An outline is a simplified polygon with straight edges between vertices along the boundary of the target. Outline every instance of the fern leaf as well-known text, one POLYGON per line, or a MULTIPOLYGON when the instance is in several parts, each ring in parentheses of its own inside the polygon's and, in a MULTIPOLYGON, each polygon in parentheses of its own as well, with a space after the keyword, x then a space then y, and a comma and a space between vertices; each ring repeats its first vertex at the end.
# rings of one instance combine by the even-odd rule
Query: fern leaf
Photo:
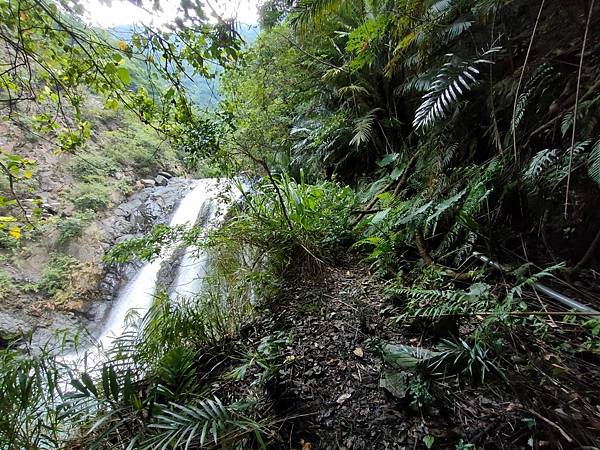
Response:
POLYGON ((467 190, 465 189, 445 200, 436 205, 434 210, 432 214, 428 216, 425 222, 425 231, 427 231, 433 226, 431 233, 435 234, 438 222, 440 217, 449 209, 455 206, 463 196, 467 190))
POLYGON ((376 114, 381 108, 375 108, 359 119, 355 122, 354 135, 350 142, 350 145, 356 145, 357 147, 367 142, 371 139, 372 132, 372 128, 376 118, 376 114))
POLYGON ((440 15, 446 14, 451 9, 453 1, 449 0, 440 0, 436 2, 429 8, 429 12, 433 15, 439 16, 440 15))
POLYGON ((531 91, 527 91, 520 95, 517 101, 515 112, 514 127, 517 129, 524 115, 527 106, 531 91))
POLYGON ((545 149, 540 151, 533 156, 527 169, 524 174, 525 179, 532 179, 538 177, 544 170, 555 162, 557 158, 558 149, 545 149))
POLYGON ((574 115, 572 111, 570 111, 564 115, 561 121, 561 131, 563 138, 571 128, 573 124, 573 119, 574 115))
POLYGON ((467 30, 472 26, 473 22, 466 20, 459 20, 449 25, 445 31, 447 41, 451 41, 455 39, 460 36, 463 32, 467 30))
POLYGON ((345 86, 338 89, 339 94, 344 96, 345 95, 350 94, 354 95, 358 94, 362 94, 367 96, 371 95, 370 94, 369 90, 362 86, 358 85, 347 85, 349 86, 345 86))
POLYGON ((195 405, 182 405, 171 403, 171 408, 156 416, 154 423, 150 424, 149 428, 154 429, 157 433, 144 443, 144 449, 158 449, 165 450, 171 448, 179 448, 182 443, 187 442, 184 448, 188 448, 192 441, 199 439, 200 446, 205 447, 209 431, 216 445, 220 437, 227 428, 238 425, 230 413, 234 406, 226 406, 216 397, 212 399, 206 399, 195 405))
MULTIPOLYGON (((451 60, 444 64, 431 85, 430 89, 423 97, 423 102, 416 111, 413 126, 417 129, 424 129, 429 127, 437 121, 446 117, 452 107, 466 92, 471 90, 478 82, 476 77, 480 72, 477 66, 483 64, 492 64, 493 62, 487 59, 481 58, 473 60, 455 62, 454 55, 448 54, 451 60)), ((493 47, 481 56, 487 56, 500 50, 500 47, 493 47)))
POLYGON ((600 187, 600 140, 598 140, 592 148, 590 153, 588 157, 588 173, 591 179, 594 180, 600 187))
POLYGON ((300 0, 295 7, 290 16, 291 25, 299 29, 307 27, 309 23, 318 24, 322 21, 325 16, 339 9, 344 2, 341 0, 300 0))

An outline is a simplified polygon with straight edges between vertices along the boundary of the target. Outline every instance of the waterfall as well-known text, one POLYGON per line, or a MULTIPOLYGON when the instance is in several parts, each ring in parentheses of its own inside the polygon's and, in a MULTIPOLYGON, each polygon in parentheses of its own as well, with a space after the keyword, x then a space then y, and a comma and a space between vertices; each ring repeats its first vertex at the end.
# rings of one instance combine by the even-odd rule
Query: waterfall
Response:
MULTIPOLYGON (((108 348, 114 339, 120 336, 127 327, 127 318, 130 311, 134 310, 140 315, 144 315, 152 305, 156 289, 157 277, 162 264, 172 256, 174 249, 170 248, 162 252, 161 256, 143 266, 135 276, 119 293, 98 339, 103 348, 108 348)), ((223 191, 228 191, 231 183, 220 181, 216 179, 202 179, 195 182, 193 189, 183 197, 172 216, 169 225, 173 226, 184 225, 191 226, 195 225, 202 210, 207 207, 208 211, 206 227, 216 226, 222 218, 225 208, 217 204, 216 197, 223 191)), ((189 247, 184 253, 173 290, 175 294, 190 296, 197 294, 201 288, 202 278, 205 272, 206 256, 189 247)))
MULTIPOLYGON (((165 248, 159 257, 143 266, 118 294, 94 346, 56 355, 56 361, 65 365, 65 370, 60 375, 57 381, 63 394, 74 392, 72 386, 73 372, 85 372, 94 379, 98 380, 102 375, 100 364, 106 360, 105 351, 112 347, 116 339, 123 335, 128 327, 128 319, 131 310, 135 310, 142 317, 152 306, 157 286, 159 272, 163 263, 170 262, 177 248, 165 248)), ((236 196, 234 185, 231 180, 201 179, 193 182, 191 191, 184 196, 176 207, 169 224, 171 226, 183 225, 190 227, 196 225, 201 215, 204 234, 208 230, 217 226, 222 222, 229 207, 241 194, 238 189, 236 196)), ((202 279, 206 272, 207 255, 198 249, 192 247, 185 249, 174 284, 171 297, 190 297, 199 293, 202 287, 202 279)), ((64 437, 69 436, 72 430, 67 430, 64 437)), ((54 393, 55 400, 59 401, 58 393, 54 393)))

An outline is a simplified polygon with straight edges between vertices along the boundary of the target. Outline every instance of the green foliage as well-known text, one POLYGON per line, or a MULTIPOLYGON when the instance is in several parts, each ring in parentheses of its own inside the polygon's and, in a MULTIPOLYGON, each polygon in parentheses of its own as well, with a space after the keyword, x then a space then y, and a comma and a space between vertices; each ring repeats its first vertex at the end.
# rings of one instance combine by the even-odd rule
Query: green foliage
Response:
POLYGON ((496 300, 491 297, 489 285, 482 283, 474 283, 466 290, 450 290, 428 289, 416 287, 398 287, 392 286, 388 288, 387 292, 390 296, 402 298, 406 297, 408 301, 405 306, 403 315, 398 316, 397 321, 403 321, 409 318, 419 317, 438 318, 447 315, 466 313, 473 313, 489 310, 490 305, 496 300))
MULTIPOLYGON (((117 40, 108 32, 90 27, 82 21, 87 6, 79 0, 67 3, 44 0, 18 0, 0 4, 0 21, 3 25, 0 41, 3 49, 0 56, 3 69, 0 75, 0 115, 14 125, 23 127, 30 143, 33 135, 56 146, 56 152, 74 154, 96 168, 91 169, 76 163, 73 168, 77 177, 84 180, 89 176, 109 177, 115 173, 114 160, 124 169, 145 176, 173 161, 173 154, 164 141, 177 135, 177 130, 196 116, 192 98, 197 89, 190 89, 189 96, 185 88, 203 78, 213 79, 224 66, 236 61, 242 40, 228 21, 211 24, 199 2, 180 1, 176 6, 178 18, 172 26, 156 29, 144 26, 133 28, 124 40, 117 40), (88 154, 91 142, 97 139, 96 105, 90 111, 90 104, 99 102, 109 112, 126 111, 115 124, 120 130, 108 133, 101 142, 103 152, 108 153, 108 160, 97 154, 88 154), (125 122, 146 124, 149 128, 124 126, 125 122), (148 129, 156 130, 160 137, 150 135, 148 129)), ((10 186, 10 196, 3 188, 0 199, 0 221, 0 234, 10 233, 17 240, 23 229, 32 229, 36 216, 17 203, 27 186, 22 180, 31 178, 31 161, 18 155, 10 155, 6 164, 3 154, 0 158, 0 173, 10 186), (12 171, 18 164, 24 170, 12 171)), ((96 198, 91 200, 91 208, 101 207, 96 198)), ((100 113, 102 123, 111 114, 100 113)), ((153 6, 160 9, 160 1, 153 6)))
POLYGON ((444 340, 437 346, 440 353, 430 364, 430 368, 433 372, 441 370, 445 373, 458 373, 483 383, 489 373, 499 375, 504 381, 508 381, 504 372, 500 366, 496 358, 490 355, 490 349, 483 340, 473 339, 472 344, 461 338, 457 338, 453 340, 444 340))
POLYGON ((42 291, 51 296, 54 296, 66 288, 69 284, 70 278, 75 269, 79 266, 79 262, 76 259, 69 256, 56 253, 51 253, 49 262, 36 286, 37 289, 42 291))
POLYGON ((73 176, 82 181, 90 179, 106 178, 113 177, 116 173, 119 167, 113 159, 106 155, 88 152, 84 155, 76 155, 74 159, 69 166, 69 170, 73 175, 73 176))
POLYGON ((85 183, 76 185, 69 193, 69 198, 80 211, 84 211, 88 210, 97 211, 105 209, 110 204, 110 196, 112 192, 112 186, 104 184, 104 182, 98 181, 85 183))
POLYGON ((349 227, 351 211, 355 203, 355 197, 350 188, 334 182, 324 182, 312 185, 302 182, 298 183, 285 177, 273 183, 265 180, 256 187, 256 192, 246 198, 245 213, 234 219, 226 225, 223 231, 243 243, 257 248, 265 253, 269 262, 277 272, 281 273, 292 264, 313 264, 323 260, 331 260, 342 248, 350 243, 352 237, 349 227))
POLYGON ((282 332, 278 332, 276 335, 263 337, 256 349, 242 349, 240 360, 241 364, 232 371, 227 377, 238 381, 246 378, 248 370, 254 366, 258 366, 259 372, 251 384, 254 385, 264 386, 276 376, 281 370, 285 363, 282 354, 282 350, 291 343, 291 339, 282 332))
POLYGON ((118 129, 104 132, 101 136, 102 154, 111 159, 124 171, 132 171, 140 177, 147 177, 166 165, 172 164, 175 158, 173 151, 157 134, 147 127, 137 126, 130 121, 124 121, 118 129))
POLYGON ((589 165, 588 172, 590 177, 600 186, 600 139, 594 145, 591 150, 589 154, 589 165))
MULTIPOLYGON (((149 233, 139 238, 131 239, 115 245, 105 256, 105 261, 121 263, 127 262, 135 258, 144 261, 149 261, 159 256, 162 251, 170 245, 174 243, 182 236, 184 229, 182 226, 176 227, 169 227, 168 225, 160 224, 152 228, 149 233)), ((199 230, 196 228, 191 231, 194 235, 187 234, 186 238, 190 240, 197 236, 199 230)))
POLYGON ((95 217, 91 211, 83 211, 62 219, 57 222, 56 226, 59 231, 58 243, 64 243, 74 238, 79 237, 87 224, 95 217))
POLYGON ((182 445, 184 449, 191 448, 193 442, 198 442, 202 448, 210 443, 223 446, 240 441, 244 434, 253 433, 261 448, 266 448, 262 436, 262 430, 257 423, 244 417, 240 414, 243 410, 244 405, 240 404, 224 405, 217 397, 213 399, 207 399, 199 402, 195 405, 184 406, 175 404, 171 404, 169 409, 164 410, 156 416, 154 421, 148 428, 160 430, 156 436, 151 437, 146 440, 141 448, 145 450, 154 449, 164 450, 182 445))
POLYGON ((60 398, 59 375, 58 367, 49 358, 52 349, 46 348, 38 349, 37 355, 24 355, 13 348, 0 350, 0 417, 0 444, 7 449, 36 448, 52 448, 57 446, 62 432, 64 432, 63 419, 59 413, 60 398))
MULTIPOLYGON (((423 97, 423 102, 416 111, 413 125, 416 130, 430 127, 437 120, 443 119, 448 113, 451 107, 463 94, 463 90, 470 91, 477 82, 475 77, 481 73, 477 66, 484 64, 493 64, 491 60, 478 58, 468 61, 456 60, 455 55, 449 54, 448 56, 451 60, 445 64, 439 71, 427 92, 423 97)), ((499 51, 501 47, 492 47, 480 56, 486 57, 499 51)))
POLYGON ((409 391, 412 399, 410 405, 419 409, 424 407, 432 401, 432 397, 429 391, 429 383, 424 379, 417 375, 412 377, 409 383, 409 391))
POLYGON ((12 294, 16 293, 16 286, 14 282, 12 277, 7 273, 1 270, 0 271, 0 298, 8 298, 12 294))

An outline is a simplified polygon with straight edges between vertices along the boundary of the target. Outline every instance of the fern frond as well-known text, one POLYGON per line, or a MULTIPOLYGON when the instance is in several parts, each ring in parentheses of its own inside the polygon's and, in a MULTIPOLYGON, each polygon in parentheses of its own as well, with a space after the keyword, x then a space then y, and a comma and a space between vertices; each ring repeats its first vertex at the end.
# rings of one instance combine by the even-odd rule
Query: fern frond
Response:
MULTIPOLYGON (((524 180, 530 184, 533 191, 541 192, 548 189, 551 190, 556 184, 561 182, 567 177, 569 170, 569 162, 571 155, 570 149, 562 151, 558 149, 545 149, 534 155, 523 175, 524 180)), ((586 149, 590 145, 591 141, 587 140, 576 143, 573 148, 572 155, 573 167, 587 163, 584 158, 586 149)))
POLYGON ((524 115, 527 106, 531 91, 528 91, 523 93, 519 96, 517 100, 515 112, 514 127, 517 128, 521 121, 524 115))
MULTIPOLYGON (((493 64, 491 60, 480 58, 473 60, 455 62, 454 55, 448 54, 451 60, 444 64, 432 84, 430 89, 423 97, 423 102, 416 111, 413 125, 417 130, 426 128, 434 124, 435 121, 445 118, 453 105, 468 91, 479 82, 474 78, 480 74, 478 66, 484 64, 493 64)), ((482 57, 490 55, 499 51, 501 47, 493 47, 482 55, 482 57)))
POLYGON ((529 165, 524 174, 525 179, 532 179, 538 177, 544 170, 555 162, 557 158, 558 149, 544 149, 535 154, 530 161, 529 165))
POLYGON ((473 22, 468 20, 460 20, 451 24, 446 28, 445 33, 447 42, 451 41, 459 37, 463 32, 467 30, 472 26, 473 22))
POLYGON ((451 10, 453 2, 450 0, 440 0, 431 5, 429 9, 429 13, 434 16, 437 16, 442 15, 447 13, 451 10))
POLYGON ((563 137, 564 137, 571 128, 573 124, 573 121, 574 115, 572 111, 568 111, 563 117, 561 121, 561 133, 563 137))
POLYGON ((338 77, 346 73, 343 67, 335 67, 328 70, 322 75, 321 79, 324 81, 333 81, 338 77))
POLYGON ((347 85, 349 86, 345 86, 338 89, 339 94, 343 96, 350 94, 354 95, 358 94, 362 94, 367 96, 371 95, 370 94, 369 90, 362 86, 358 85, 347 85))
POLYGON ((372 133, 372 128, 376 118, 376 114, 381 108, 375 108, 367 113, 362 117, 356 120, 355 125, 354 131, 354 135, 350 142, 350 145, 356 145, 357 147, 367 142, 371 139, 372 133))
POLYGON ((449 167, 450 163, 456 154, 459 147, 459 143, 453 143, 448 146, 440 159, 440 165, 442 169, 445 168, 449 167))
POLYGON ((592 148, 588 157, 588 173, 591 179, 594 180, 600 187, 600 140, 598 140, 592 148))
POLYGON ((316 24, 320 23, 325 16, 337 10, 343 4, 343 0, 300 0, 295 7, 290 15, 290 21, 293 27, 301 29, 306 27, 311 23, 316 24))
POLYGON ((212 441, 216 445, 220 444, 227 435, 237 428, 242 435, 259 429, 259 425, 246 419, 236 417, 235 413, 240 405, 224 405, 216 396, 213 399, 206 399, 194 405, 181 405, 173 403, 170 404, 171 409, 166 410, 156 416, 154 422, 148 426, 157 433, 144 442, 141 450, 165 450, 173 448, 181 448, 186 449, 199 446, 203 448, 212 441))
POLYGON ((463 190, 436 205, 432 214, 428 216, 425 222, 425 234, 431 229, 431 234, 435 234, 439 219, 450 209, 456 206, 460 199, 462 198, 466 191, 464 188, 463 190))
MULTIPOLYGON (((522 93, 518 96, 514 116, 514 125, 516 130, 522 120, 529 105, 537 95, 537 97, 544 95, 545 90, 551 85, 552 78, 555 74, 554 68, 548 64, 543 64, 534 70, 534 72, 525 85, 522 93)), ((512 133, 512 128, 510 132, 512 133)))
POLYGON ((394 94, 399 96, 403 94, 409 94, 415 92, 425 92, 429 90, 435 78, 435 72, 429 71, 428 72, 420 74, 411 78, 403 84, 399 86, 395 89, 394 94))
POLYGON ((445 315, 469 312, 482 311, 487 309, 492 300, 491 291, 490 286, 484 283, 475 283, 467 290, 451 290, 429 289, 414 287, 394 286, 386 290, 386 295, 390 297, 396 297, 407 299, 404 313, 396 318, 398 322, 406 320, 409 317, 419 317, 438 318, 445 315))

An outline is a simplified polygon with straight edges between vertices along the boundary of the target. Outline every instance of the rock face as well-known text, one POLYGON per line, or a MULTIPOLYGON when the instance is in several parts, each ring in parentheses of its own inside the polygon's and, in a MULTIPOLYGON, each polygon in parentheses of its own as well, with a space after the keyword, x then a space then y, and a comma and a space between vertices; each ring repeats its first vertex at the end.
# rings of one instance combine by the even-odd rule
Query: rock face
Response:
POLYGON ((144 187, 150 187, 155 185, 156 184, 155 180, 151 179, 141 179, 140 182, 144 187))
POLYGON ((169 182, 169 180, 168 178, 160 174, 156 176, 154 182, 155 180, 156 185, 163 186, 167 186, 169 182))
MULTIPOLYGON (((28 333, 32 334, 32 345, 37 348, 65 329, 71 335, 75 330, 82 329, 93 331, 97 327, 101 327, 103 319, 110 308, 111 301, 120 287, 134 275, 140 263, 104 265, 101 257, 116 243, 142 235, 150 230, 155 224, 168 223, 171 215, 180 200, 193 187, 190 180, 179 178, 173 178, 164 186, 156 186, 154 182, 132 194, 129 199, 112 210, 108 211, 88 225, 80 237, 67 245, 68 253, 96 270, 99 281, 89 282, 98 286, 89 286, 90 295, 86 294, 75 304, 57 306, 38 292, 27 293, 23 292, 10 299, 0 299, 0 345, 8 339, 28 333)), ((44 266, 43 262, 48 260, 49 251, 42 242, 32 250, 31 261, 23 261, 23 267, 18 268, 20 277, 30 278, 44 266)))

